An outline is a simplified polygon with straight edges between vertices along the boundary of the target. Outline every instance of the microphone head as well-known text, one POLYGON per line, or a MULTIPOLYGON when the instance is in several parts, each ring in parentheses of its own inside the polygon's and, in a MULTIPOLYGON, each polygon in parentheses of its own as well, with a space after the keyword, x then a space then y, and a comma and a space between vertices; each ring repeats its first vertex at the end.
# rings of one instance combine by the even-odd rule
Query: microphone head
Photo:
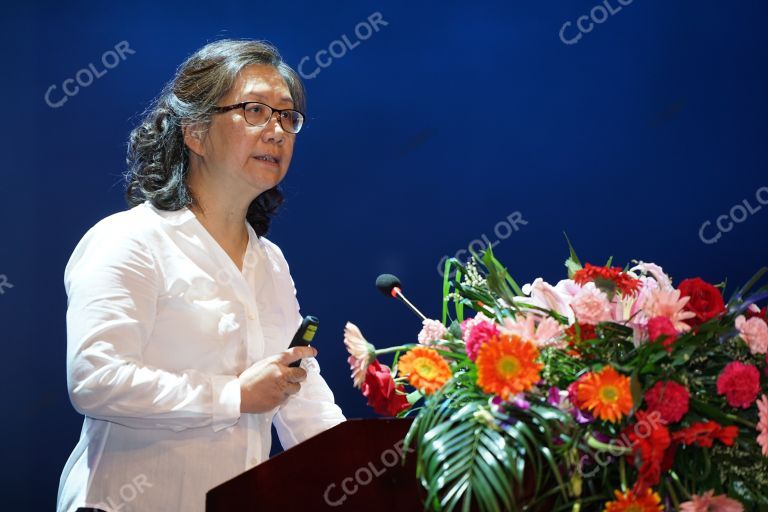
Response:
POLYGON ((400 288, 401 284, 399 279, 395 276, 391 274, 382 274, 377 277, 376 282, 376 286, 378 290, 382 293, 387 296, 392 296, 392 290, 395 288, 400 288))

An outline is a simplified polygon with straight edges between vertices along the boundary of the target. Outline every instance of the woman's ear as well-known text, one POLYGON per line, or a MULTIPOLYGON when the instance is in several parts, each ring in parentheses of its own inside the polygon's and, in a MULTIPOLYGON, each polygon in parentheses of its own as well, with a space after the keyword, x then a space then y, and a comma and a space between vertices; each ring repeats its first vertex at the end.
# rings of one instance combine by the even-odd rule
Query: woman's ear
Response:
POLYGON ((202 123, 195 123, 191 124, 182 125, 183 139, 185 144, 191 151, 199 156, 203 156, 205 151, 204 145, 203 143, 205 135, 205 131, 202 123))

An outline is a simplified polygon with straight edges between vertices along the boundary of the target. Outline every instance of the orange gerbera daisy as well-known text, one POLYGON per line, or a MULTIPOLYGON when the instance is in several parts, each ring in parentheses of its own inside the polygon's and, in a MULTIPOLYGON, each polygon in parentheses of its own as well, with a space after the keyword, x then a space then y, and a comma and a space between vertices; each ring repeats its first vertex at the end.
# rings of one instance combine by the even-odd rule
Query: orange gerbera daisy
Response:
POLYGON ((585 375, 577 381, 576 390, 576 397, 579 408, 588 410, 598 418, 612 422, 617 422, 631 411, 633 404, 630 388, 630 379, 619 373, 611 366, 607 366, 598 372, 591 372, 585 375))
POLYGON ((540 371, 544 365, 536 362, 539 355, 538 349, 531 343, 515 335, 497 335, 491 337, 480 347, 476 361, 478 372, 477 384, 487 393, 495 394, 506 400, 512 395, 531 389, 540 379, 540 371))
POLYGON ((649 488, 647 488, 644 493, 640 493, 637 495, 631 491, 622 493, 617 490, 614 493, 616 497, 616 501, 606 502, 604 512, 663 512, 660 496, 649 488))
POLYGON ((398 371, 402 374, 408 376, 409 381, 412 385, 426 394, 432 394, 443 386, 451 377, 452 373, 448 364, 434 349, 425 347, 414 347, 398 359, 398 371))

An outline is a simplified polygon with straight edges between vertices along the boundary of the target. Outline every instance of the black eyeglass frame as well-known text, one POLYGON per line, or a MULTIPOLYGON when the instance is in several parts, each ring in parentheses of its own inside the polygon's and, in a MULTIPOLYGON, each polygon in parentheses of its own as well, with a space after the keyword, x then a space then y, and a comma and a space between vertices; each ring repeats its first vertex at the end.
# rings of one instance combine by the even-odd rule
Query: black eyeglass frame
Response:
POLYGON ((252 126, 265 126, 272 118, 275 112, 279 113, 278 120, 282 129, 288 133, 294 134, 298 134, 303 127, 306 120, 305 115, 300 111, 293 109, 276 109, 264 103, 255 101, 247 101, 225 106, 217 106, 211 109, 213 113, 224 113, 235 109, 242 108, 245 120, 252 126), (267 108, 271 111, 267 119, 263 124, 257 125, 250 123, 245 112, 247 105, 255 104, 263 106, 267 108), (283 124, 283 112, 296 112, 300 117, 301 125, 298 131, 294 132, 286 128, 283 124))

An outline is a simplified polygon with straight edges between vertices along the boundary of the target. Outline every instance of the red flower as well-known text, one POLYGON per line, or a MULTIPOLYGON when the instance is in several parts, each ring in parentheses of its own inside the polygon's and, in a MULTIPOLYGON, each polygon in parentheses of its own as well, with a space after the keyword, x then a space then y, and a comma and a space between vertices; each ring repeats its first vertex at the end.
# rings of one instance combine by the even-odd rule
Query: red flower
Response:
POLYGON ((721 442, 727 446, 732 446, 739 433, 738 426, 732 426, 721 427, 718 431, 714 433, 714 437, 721 442))
POLYGON ((574 344, 589 340, 596 339, 597 337, 594 324, 574 323, 565 330, 568 341, 574 344), (579 331, 577 334, 577 326, 579 331))
POLYGON ((649 319, 647 326, 650 340, 655 341, 662 335, 666 336, 662 343, 668 352, 672 352, 672 347, 678 336, 678 333, 670 319, 662 316, 656 316, 649 319))
POLYGON ((404 395, 395 391, 405 392, 402 385, 395 388, 394 382, 389 368, 374 360, 367 368, 365 379, 361 389, 363 394, 368 400, 368 405, 372 407, 376 413, 385 416, 394 416, 401 411, 407 409, 410 405, 404 395))
POLYGON ((597 336, 594 325, 590 324, 573 322, 573 324, 565 329, 565 333, 570 355, 574 357, 581 357, 581 346, 582 342, 595 339, 597 338, 597 336))
POLYGON ((636 423, 627 427, 624 432, 631 443, 632 453, 629 461, 638 469, 638 477, 634 490, 639 493, 648 488, 659 484, 662 472, 670 469, 663 464, 668 461, 667 452, 671 445, 672 441, 669 431, 657 414, 649 414, 645 411, 638 411, 635 415, 636 423))
POLYGON ((749 319, 753 317, 758 317, 764 319, 768 319, 768 306, 767 306, 762 308, 762 309, 758 311, 753 311, 750 307, 746 311, 746 319, 749 319))
POLYGON ((738 427, 734 426, 728 426, 724 427, 713 421, 693 423, 690 427, 682 429, 672 434, 672 439, 677 442, 690 446, 695 444, 702 447, 711 448, 713 444, 714 440, 718 440, 727 446, 732 446, 736 437, 738 436, 738 427))
POLYGON ((578 379, 573 382, 567 387, 568 399, 576 408, 581 408, 581 404, 579 403, 577 395, 577 391, 579 384, 585 380, 587 374, 582 374, 578 379))
POLYGON ((730 406, 746 409, 755 401, 760 390, 760 374, 755 366, 735 361, 727 365, 717 379, 717 390, 718 394, 725 395, 730 406))
POLYGON ((721 293, 717 288, 697 277, 683 280, 678 287, 682 297, 691 297, 685 306, 685 310, 695 313, 696 317, 687 320, 686 322, 695 327, 725 312, 725 307, 721 293))
POLYGON ((618 289, 624 295, 629 295, 634 294, 639 290, 641 282, 635 278, 622 271, 621 267, 605 267, 595 266, 587 263, 584 268, 574 273, 573 280, 578 284, 583 285, 588 282, 594 282, 598 288, 605 288, 605 287, 618 289))
POLYGON ((665 422, 670 423, 678 423, 689 410, 689 401, 690 395, 686 387, 673 381, 659 381, 651 388, 646 392, 644 397, 650 411, 658 411, 665 422))

